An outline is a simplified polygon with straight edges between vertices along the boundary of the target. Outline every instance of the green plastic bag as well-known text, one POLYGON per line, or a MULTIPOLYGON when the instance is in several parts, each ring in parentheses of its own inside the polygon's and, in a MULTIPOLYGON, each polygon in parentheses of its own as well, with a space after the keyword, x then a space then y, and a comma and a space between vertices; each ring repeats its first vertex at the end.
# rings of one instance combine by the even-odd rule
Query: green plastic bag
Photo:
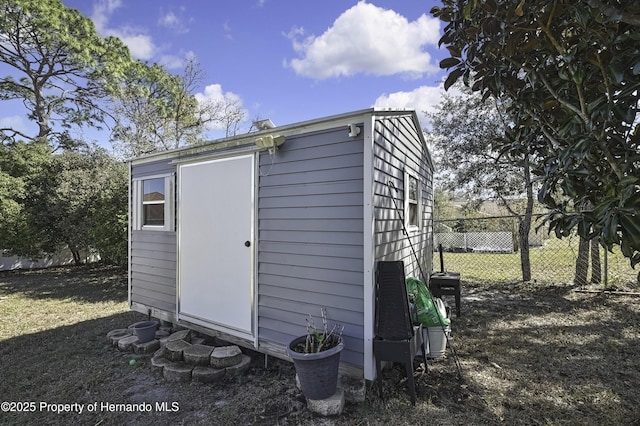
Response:
POLYGON ((429 290, 426 284, 416 278, 410 277, 406 279, 407 294, 408 292, 409 299, 413 301, 416 316, 415 320, 420 323, 425 327, 434 327, 447 326, 450 324, 450 320, 444 316, 434 304, 429 290))

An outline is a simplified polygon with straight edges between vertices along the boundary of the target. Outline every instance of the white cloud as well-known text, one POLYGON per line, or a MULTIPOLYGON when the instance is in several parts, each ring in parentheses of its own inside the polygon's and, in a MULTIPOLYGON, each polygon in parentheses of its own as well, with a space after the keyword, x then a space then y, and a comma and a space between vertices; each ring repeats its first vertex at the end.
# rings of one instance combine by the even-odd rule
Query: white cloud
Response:
POLYGON ((182 7, 176 10, 171 10, 161 15, 158 21, 159 25, 169 29, 175 33, 179 34, 183 34, 189 32, 189 23, 192 21, 187 19, 184 16, 185 9, 186 8, 182 7))
POLYGON ((223 24, 223 28, 224 38, 228 40, 232 40, 234 39, 231 26, 230 26, 228 22, 226 22, 223 24))
POLYGON ((12 116, 4 117, 0 117, 0 128, 12 129, 27 135, 33 133, 34 129, 30 127, 31 122, 27 122, 24 118, 18 115, 14 115, 12 116))
POLYGON ((91 18, 98 32, 104 36, 113 36, 118 38, 129 48, 131 55, 135 58, 143 60, 149 60, 156 54, 157 48, 153 42, 152 37, 141 30, 128 26, 124 26, 117 28, 111 28, 108 26, 112 13, 123 5, 121 0, 99 0, 94 4, 93 11, 91 18))
POLYGON ((454 96, 460 93, 455 87, 450 88, 446 93, 441 83, 439 86, 421 86, 411 91, 401 91, 388 94, 383 94, 376 99, 374 106, 379 107, 389 108, 412 109, 416 111, 419 119, 423 128, 430 127, 429 121, 424 112, 433 113, 437 105, 445 94, 454 96))
MULTIPOLYGON (((224 107, 234 106, 241 109, 245 117, 248 115, 247 111, 242 108, 242 100, 240 96, 230 91, 224 92, 220 84, 210 84, 205 87, 203 92, 194 94, 196 99, 200 105, 204 105, 209 104, 224 107)), ((224 129, 224 122, 220 121, 213 121, 208 128, 208 130, 219 130, 224 129)), ((218 111, 218 116, 223 116, 225 111, 218 111)))
POLYGON ((301 75, 318 79, 342 76, 349 76, 359 73, 378 75, 404 74, 416 78, 426 73, 435 73, 440 69, 432 63, 430 54, 424 49, 425 44, 436 46, 440 36, 440 21, 422 14, 417 20, 410 22, 403 16, 392 10, 387 10, 365 2, 361 1, 338 17, 330 28, 318 37, 312 35, 305 38, 303 28, 296 27, 287 35, 292 42, 293 48, 300 57, 285 63, 301 75))
POLYGON ((180 24, 180 22, 178 18, 173 11, 170 11, 164 15, 160 17, 159 22, 160 25, 170 28, 174 27, 180 24))
POLYGON ((181 56, 180 55, 166 54, 160 55, 158 59, 158 63, 162 65, 168 69, 183 69, 188 59, 195 56, 194 51, 189 51, 181 56))
POLYGON ((128 47, 132 56, 137 59, 146 60, 153 58, 157 51, 157 48, 153 42, 152 37, 148 35, 135 32, 126 28, 108 31, 108 35, 116 36, 128 47))
POLYGON ((109 19, 111 14, 117 9, 122 6, 122 0, 99 0, 94 3, 93 12, 90 18, 91 18, 98 32, 101 33, 106 29, 107 25, 109 19))

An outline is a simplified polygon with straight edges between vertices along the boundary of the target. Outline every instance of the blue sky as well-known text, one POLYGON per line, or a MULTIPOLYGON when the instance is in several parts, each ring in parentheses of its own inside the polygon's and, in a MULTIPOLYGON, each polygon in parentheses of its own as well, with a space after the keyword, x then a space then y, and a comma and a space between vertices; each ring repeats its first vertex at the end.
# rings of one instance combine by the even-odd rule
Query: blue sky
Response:
MULTIPOLYGON (((171 72, 180 73, 186 57, 195 56, 206 74, 205 83, 198 89, 199 97, 215 98, 226 95, 240 101, 249 118, 242 128, 247 131, 253 118, 269 118, 276 124, 287 124, 374 106, 409 108, 424 111, 439 101, 444 74, 437 63, 447 55, 437 47, 443 24, 428 13, 438 1, 397 0, 345 1, 310 0, 240 0, 234 1, 174 0, 62 0, 65 5, 77 9, 92 20, 101 36, 115 35, 125 42, 135 58, 165 65, 171 72)), ((0 107, 0 122, 26 121, 26 114, 0 107)), ((208 135, 214 138, 220 135, 213 128, 208 135)), ((97 140, 109 137, 96 135, 97 140)))

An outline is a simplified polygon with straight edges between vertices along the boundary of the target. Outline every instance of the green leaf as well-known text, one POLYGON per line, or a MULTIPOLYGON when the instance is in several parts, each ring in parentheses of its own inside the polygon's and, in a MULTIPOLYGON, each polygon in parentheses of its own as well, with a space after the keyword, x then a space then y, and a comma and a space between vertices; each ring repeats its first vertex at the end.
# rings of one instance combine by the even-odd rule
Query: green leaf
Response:
POLYGON ((475 0, 471 1, 467 1, 464 8, 463 13, 464 19, 469 20, 471 19, 472 11, 474 7, 475 9, 475 0))
POLYGON ((460 69, 455 69, 450 73, 445 81, 444 85, 444 89, 447 90, 454 84, 455 84, 464 71, 460 69))
POLYGON ((461 61, 459 58, 455 58, 451 57, 449 58, 444 59, 439 63, 440 68, 445 68, 447 69, 455 66, 459 64, 461 61))

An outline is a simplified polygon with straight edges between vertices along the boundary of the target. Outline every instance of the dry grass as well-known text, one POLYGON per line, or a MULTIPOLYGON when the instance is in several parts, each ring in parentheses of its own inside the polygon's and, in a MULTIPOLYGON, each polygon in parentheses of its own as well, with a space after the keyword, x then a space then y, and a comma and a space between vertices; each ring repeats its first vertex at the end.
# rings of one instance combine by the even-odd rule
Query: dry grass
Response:
POLYGON ((106 344, 105 335, 109 330, 130 324, 141 317, 127 311, 125 273, 109 268, 63 268, 44 271, 0 273, 0 394, 5 401, 91 404, 95 402, 132 403, 178 402, 178 412, 118 413, 110 412, 57 414, 41 411, 29 413, 0 413, 0 424, 40 425, 45 424, 135 425, 168 424, 351 425, 480 424, 538 425, 639 424, 640 412, 637 402, 640 374, 637 363, 640 358, 640 297, 576 293, 568 286, 464 283, 462 318, 453 318, 454 344, 463 370, 459 377, 450 349, 445 359, 430 362, 428 371, 417 378, 418 405, 409 405, 402 367, 397 366, 384 371, 385 402, 381 401, 376 390, 369 383, 365 403, 346 406, 342 417, 326 419, 315 416, 305 408, 304 399, 295 388, 292 364, 272 359, 265 369, 263 355, 251 352, 253 362, 247 375, 210 385, 168 383, 151 373, 148 359, 141 356, 135 366, 128 365, 132 355, 120 353, 106 344))

